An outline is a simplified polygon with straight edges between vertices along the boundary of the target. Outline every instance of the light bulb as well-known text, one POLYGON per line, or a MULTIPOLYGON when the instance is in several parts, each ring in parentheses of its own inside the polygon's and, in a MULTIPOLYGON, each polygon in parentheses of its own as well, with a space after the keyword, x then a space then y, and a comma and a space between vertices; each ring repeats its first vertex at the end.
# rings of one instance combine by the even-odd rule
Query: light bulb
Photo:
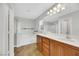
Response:
POLYGON ((53 12, 52 8, 50 11, 51 12, 53 12))
POLYGON ((61 6, 61 4, 59 4, 58 3, 57 8, 60 8, 61 6))
POLYGON ((54 6, 53 10, 57 10, 56 6, 55 8, 54 6))
POLYGON ((47 14, 50 14, 48 11, 47 14))
POLYGON ((65 10, 65 7, 60 8, 63 10, 65 10))
POLYGON ((57 12, 60 12, 59 8, 58 10, 57 8, 57 12))

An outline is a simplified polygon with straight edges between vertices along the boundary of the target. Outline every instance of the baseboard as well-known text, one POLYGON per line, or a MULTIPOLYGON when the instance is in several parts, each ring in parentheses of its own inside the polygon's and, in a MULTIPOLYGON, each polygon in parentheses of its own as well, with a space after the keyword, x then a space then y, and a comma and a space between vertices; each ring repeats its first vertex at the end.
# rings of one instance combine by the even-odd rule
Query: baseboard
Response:
POLYGON ((35 43, 37 42, 29 42, 24 44, 18 45, 14 46, 16 47, 19 47, 30 44, 35 43))

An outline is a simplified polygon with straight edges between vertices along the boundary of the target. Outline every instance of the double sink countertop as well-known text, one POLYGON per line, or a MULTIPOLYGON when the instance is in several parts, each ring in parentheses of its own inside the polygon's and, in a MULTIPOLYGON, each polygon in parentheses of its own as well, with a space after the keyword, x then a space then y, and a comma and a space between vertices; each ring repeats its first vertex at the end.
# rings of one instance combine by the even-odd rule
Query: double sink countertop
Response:
POLYGON ((38 35, 49 38, 50 39, 58 41, 64 43, 74 46, 79 48, 79 39, 68 38, 67 39, 65 35, 60 35, 52 33, 48 33, 50 32, 46 33, 35 33, 38 35))

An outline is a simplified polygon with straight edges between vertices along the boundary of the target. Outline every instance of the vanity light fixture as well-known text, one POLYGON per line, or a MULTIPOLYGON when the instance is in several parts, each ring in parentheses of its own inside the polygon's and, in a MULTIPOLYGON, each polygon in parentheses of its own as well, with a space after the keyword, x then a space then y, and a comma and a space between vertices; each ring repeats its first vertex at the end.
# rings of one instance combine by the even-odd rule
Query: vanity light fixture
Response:
POLYGON ((55 6, 47 12, 47 15, 51 15, 50 16, 54 14, 59 13, 61 11, 65 10, 65 6, 62 5, 62 4, 58 4, 55 6))

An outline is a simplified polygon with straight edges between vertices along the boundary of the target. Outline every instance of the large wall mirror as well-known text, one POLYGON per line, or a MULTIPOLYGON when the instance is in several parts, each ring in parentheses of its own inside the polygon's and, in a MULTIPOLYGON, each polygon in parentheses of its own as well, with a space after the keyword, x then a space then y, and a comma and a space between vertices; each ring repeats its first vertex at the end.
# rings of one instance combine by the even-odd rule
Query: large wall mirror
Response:
POLYGON ((46 20, 47 19, 43 20, 43 23, 41 27, 43 28, 43 32, 50 32, 56 34, 62 35, 66 35, 70 37, 71 38, 75 39, 79 39, 79 11, 75 11, 77 12, 73 12, 69 14, 59 17, 55 19, 51 18, 50 20, 50 17, 46 20), (54 20, 56 21, 53 21, 54 20))

